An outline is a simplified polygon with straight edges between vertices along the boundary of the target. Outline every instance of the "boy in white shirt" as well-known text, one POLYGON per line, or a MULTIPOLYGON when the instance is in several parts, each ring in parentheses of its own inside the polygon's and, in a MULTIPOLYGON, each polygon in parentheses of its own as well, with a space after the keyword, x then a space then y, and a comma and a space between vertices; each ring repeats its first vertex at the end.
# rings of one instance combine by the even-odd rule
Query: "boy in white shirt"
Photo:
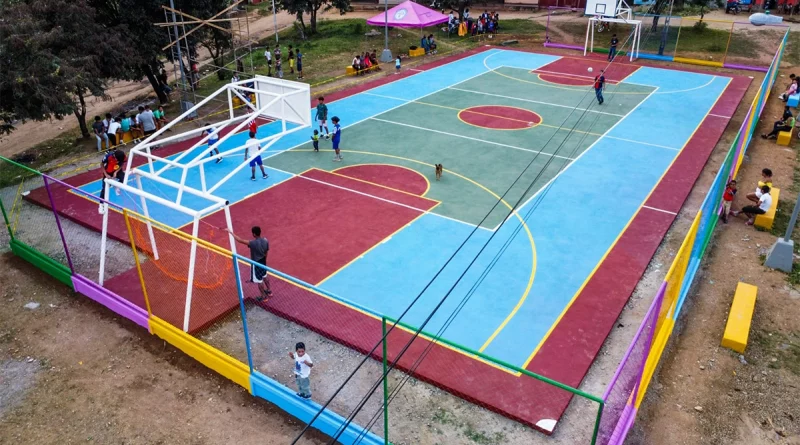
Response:
POLYGON ((296 349, 295 353, 289 352, 289 357, 293 359, 295 363, 294 368, 294 372, 298 389, 297 395, 302 398, 307 399, 311 398, 310 381, 310 372, 313 365, 312 359, 305 351, 305 346, 303 342, 298 342, 296 345, 296 349))
POLYGON ((758 206, 746 206, 740 211, 750 218, 746 223, 748 225, 754 225, 754 220, 756 215, 765 214, 772 207, 772 198, 769 193, 770 187, 766 185, 763 185, 760 190, 762 195, 759 197, 758 206))

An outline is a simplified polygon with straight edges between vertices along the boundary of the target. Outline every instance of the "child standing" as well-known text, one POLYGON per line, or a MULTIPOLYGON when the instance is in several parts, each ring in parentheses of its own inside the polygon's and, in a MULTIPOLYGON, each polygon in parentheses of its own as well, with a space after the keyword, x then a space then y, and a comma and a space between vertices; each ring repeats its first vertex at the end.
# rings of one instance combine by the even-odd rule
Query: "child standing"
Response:
POLYGON ((327 119, 328 109, 324 102, 324 97, 320 96, 318 99, 318 104, 316 108, 316 115, 315 117, 318 122, 320 134, 324 127, 325 133, 325 137, 326 139, 330 138, 327 125, 327 119))
POLYGON ((296 349, 295 353, 289 352, 289 357, 293 359, 295 363, 294 368, 294 372, 298 389, 297 397, 298 396, 305 399, 311 398, 310 381, 310 371, 313 366, 313 362, 309 354, 306 353, 304 342, 298 342, 296 345, 296 349))
POLYGON ((722 212, 721 217, 724 223, 728 224, 728 216, 731 212, 731 208, 737 189, 735 180, 730 180, 727 185, 723 195, 723 208, 722 212))
POLYGON ((292 45, 290 45, 289 44, 287 57, 288 59, 290 70, 290 74, 294 74, 295 55, 294 52, 292 45))
POLYGON ((334 130, 332 140, 333 148, 335 152, 335 158, 332 160, 335 162, 341 162, 344 158, 341 156, 339 147, 341 136, 341 128, 339 122, 339 118, 335 116, 331 119, 334 125, 334 130))
POLYGON ((401 68, 401 59, 400 55, 398 55, 395 61, 396 74, 400 72, 401 68))
MULTIPOLYGON (((255 181, 255 168, 257 164, 262 172, 263 179, 267 179, 268 175, 265 170, 263 166, 263 161, 259 153, 249 163, 251 170, 251 181, 255 181)), ((245 153, 245 160, 247 161, 249 158, 249 152, 252 147, 256 153, 261 148, 260 145, 256 139, 254 133, 250 133, 250 138, 246 144, 245 153)))
POLYGON ((297 67, 298 80, 302 80, 303 78, 303 73, 302 58, 303 56, 300 49, 298 48, 296 53, 297 67))
MULTIPOLYGON (((219 149, 215 146, 219 139, 219 135, 215 128, 212 127, 204 131, 201 135, 202 137, 208 136, 207 144, 209 149, 209 157, 213 157, 216 152, 217 158, 216 163, 220 163, 222 161, 222 157, 220 155, 219 149)), ((206 126, 211 126, 211 123, 206 123, 206 126)))
POLYGON ((319 151, 319 131, 315 129, 311 138, 315 153, 319 151))
POLYGON ((274 52, 275 66, 276 70, 276 74, 279 78, 283 78, 282 63, 282 56, 280 48, 279 44, 278 46, 277 44, 274 52))

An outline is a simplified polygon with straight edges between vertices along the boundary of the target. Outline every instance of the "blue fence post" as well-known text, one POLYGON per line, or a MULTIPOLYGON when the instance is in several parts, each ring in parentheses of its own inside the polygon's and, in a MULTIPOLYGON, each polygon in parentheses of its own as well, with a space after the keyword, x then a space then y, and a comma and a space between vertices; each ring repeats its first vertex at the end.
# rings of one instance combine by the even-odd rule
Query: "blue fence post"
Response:
POLYGON ((241 276, 238 261, 238 255, 233 253, 232 257, 234 274, 237 286, 237 291, 239 300, 242 319, 244 335, 250 373, 253 374, 253 364, 251 347, 247 322, 246 311, 244 303, 243 289, 241 283, 241 276))

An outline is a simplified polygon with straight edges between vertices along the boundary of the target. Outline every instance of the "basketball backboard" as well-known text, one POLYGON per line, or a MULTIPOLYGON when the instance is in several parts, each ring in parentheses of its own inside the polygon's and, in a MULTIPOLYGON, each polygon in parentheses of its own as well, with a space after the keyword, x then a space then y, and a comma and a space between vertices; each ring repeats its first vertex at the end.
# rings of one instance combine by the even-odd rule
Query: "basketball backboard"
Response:
POLYGON ((617 0, 587 0, 587 5, 584 14, 592 16, 615 17, 617 14, 617 0))

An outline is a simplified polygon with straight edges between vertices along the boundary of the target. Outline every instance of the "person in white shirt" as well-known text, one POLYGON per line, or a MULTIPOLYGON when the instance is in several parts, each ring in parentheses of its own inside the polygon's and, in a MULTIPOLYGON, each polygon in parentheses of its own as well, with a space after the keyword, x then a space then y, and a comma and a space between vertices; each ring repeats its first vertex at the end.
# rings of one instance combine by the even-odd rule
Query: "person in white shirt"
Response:
POLYGON ((234 74, 231 79, 231 83, 235 83, 239 81, 240 80, 237 74, 234 74))
POLYGON ((754 225, 754 220, 757 215, 764 214, 769 211, 772 205, 772 198, 770 194, 770 187, 766 185, 761 187, 761 195, 759 198, 758 205, 745 206, 740 212, 743 213, 749 218, 746 224, 749 225, 754 225))
POLYGON ((311 398, 310 381, 310 375, 311 369, 314 365, 310 355, 305 352, 305 346, 303 342, 298 342, 296 345, 296 349, 295 353, 289 352, 289 357, 293 359, 295 363, 294 368, 294 372, 298 389, 297 395, 302 398, 307 399, 311 398))
POLYGON ((121 126, 120 119, 116 118, 111 121, 108 126, 107 133, 108 139, 112 147, 117 145, 119 141, 122 142, 121 138, 118 138, 118 133, 120 133, 121 126))
MULTIPOLYGON (((202 137, 208 136, 207 143, 209 150, 209 157, 213 157, 216 152, 217 158, 216 163, 222 162, 222 158, 220 155, 219 149, 216 145, 219 140, 219 134, 216 128, 211 127, 201 133, 202 137)), ((209 123, 204 124, 208 127, 212 125, 209 123)))
POLYGON ((268 47, 267 47, 264 53, 268 69, 268 76, 271 76, 272 62, 272 55, 268 47))

